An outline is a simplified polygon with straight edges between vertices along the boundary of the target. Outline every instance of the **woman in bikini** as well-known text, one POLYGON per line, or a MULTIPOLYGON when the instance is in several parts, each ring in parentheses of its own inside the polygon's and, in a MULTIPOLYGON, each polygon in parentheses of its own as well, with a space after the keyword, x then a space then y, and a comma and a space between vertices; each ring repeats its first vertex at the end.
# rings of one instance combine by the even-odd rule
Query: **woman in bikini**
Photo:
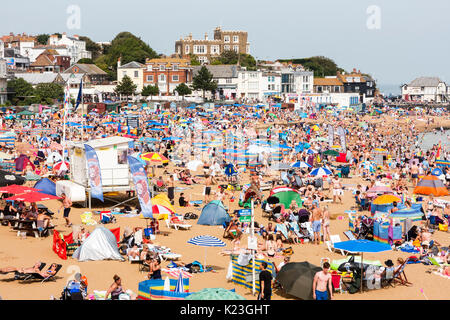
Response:
POLYGON ((121 282, 121 278, 117 275, 114 275, 113 279, 114 281, 113 283, 107 291, 105 297, 106 300, 111 293, 111 300, 119 300, 119 296, 125 292, 125 290, 122 286, 121 282))

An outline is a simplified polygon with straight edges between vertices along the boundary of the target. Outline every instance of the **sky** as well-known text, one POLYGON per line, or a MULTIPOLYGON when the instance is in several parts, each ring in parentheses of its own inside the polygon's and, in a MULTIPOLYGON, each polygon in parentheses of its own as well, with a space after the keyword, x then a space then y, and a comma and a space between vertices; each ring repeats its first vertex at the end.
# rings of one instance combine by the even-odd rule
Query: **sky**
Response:
POLYGON ((341 67, 348 71, 355 68, 372 75, 380 86, 399 86, 421 76, 436 76, 450 84, 450 42, 448 38, 450 31, 450 20, 448 16, 450 1, 446 0, 279 0, 189 0, 126 0, 26 0, 19 6, 11 1, 3 2, 0 14, 0 33, 4 34, 25 32, 31 34, 63 32, 87 36, 96 41, 111 41, 119 32, 128 31, 141 38, 156 51, 168 55, 174 53, 175 41, 192 33, 194 38, 203 38, 206 31, 212 39, 214 27, 220 26, 227 30, 243 30, 248 32, 251 53, 256 59, 273 60, 281 58, 300 58, 321 55, 331 58, 341 67), (68 12, 72 5, 79 9, 79 29, 70 25, 74 11, 68 12))

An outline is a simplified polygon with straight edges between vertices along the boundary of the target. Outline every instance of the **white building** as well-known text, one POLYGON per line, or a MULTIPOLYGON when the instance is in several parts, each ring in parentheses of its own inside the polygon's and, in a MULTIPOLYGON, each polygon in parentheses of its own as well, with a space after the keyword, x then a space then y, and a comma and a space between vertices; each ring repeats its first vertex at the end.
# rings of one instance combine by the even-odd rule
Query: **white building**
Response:
POLYGON ((281 93, 281 74, 274 72, 263 72, 262 75, 262 87, 263 101, 272 96, 279 96, 281 93))
POLYGON ((420 77, 415 79, 411 83, 402 85, 402 98, 406 100, 412 101, 431 102, 441 102, 450 101, 449 88, 446 83, 441 80, 437 77, 420 77))
POLYGON ((136 92, 139 93, 141 92, 144 86, 144 76, 143 72, 146 66, 142 64, 134 61, 126 64, 122 66, 121 62, 119 57, 118 63, 117 74, 117 78, 118 82, 121 82, 124 77, 127 76, 130 78, 137 87, 136 92))
MULTIPOLYGON (((211 72, 213 76, 213 80, 217 82, 217 93, 218 99, 227 100, 234 100, 239 98, 238 93, 238 81, 239 83, 238 74, 238 66, 234 65, 206 65, 205 67, 211 72)), ((195 77, 202 66, 193 66, 193 77, 195 77)), ((199 95, 202 93, 198 92, 196 93, 199 95)))
POLYGON ((268 87, 267 86, 263 87, 263 71, 252 71, 240 70, 238 73, 238 79, 237 94, 238 98, 242 99, 246 99, 257 100, 262 101, 263 97, 263 91, 266 91, 268 87))
POLYGON ((0 57, 0 104, 4 104, 7 100, 7 67, 6 60, 2 59, 1 55, 0 57))
POLYGON ((298 98, 298 102, 300 106, 314 105, 318 105, 323 104, 330 105, 332 104, 338 107, 355 107, 359 105, 359 93, 342 93, 327 92, 323 93, 314 93, 303 95, 298 98))
POLYGON ((71 65, 72 63, 72 57, 69 52, 69 47, 65 45, 61 45, 55 46, 51 45, 53 46, 38 46, 30 49, 28 55, 29 60, 30 58, 30 63, 31 63, 35 62, 38 56, 42 54, 45 50, 49 49, 53 49, 57 51, 59 55, 66 56, 70 56, 71 58, 71 65))
MULTIPOLYGON (((51 35, 47 43, 52 46, 60 46, 64 45, 67 46, 68 51, 67 55, 71 57, 71 63, 73 64, 78 62, 78 60, 85 58, 92 59, 92 53, 86 50, 86 42, 79 39, 79 38, 76 34, 72 37, 68 37, 66 33, 63 33, 61 38, 58 38, 58 35, 51 35)), ((65 55, 67 54, 59 53, 65 55)))

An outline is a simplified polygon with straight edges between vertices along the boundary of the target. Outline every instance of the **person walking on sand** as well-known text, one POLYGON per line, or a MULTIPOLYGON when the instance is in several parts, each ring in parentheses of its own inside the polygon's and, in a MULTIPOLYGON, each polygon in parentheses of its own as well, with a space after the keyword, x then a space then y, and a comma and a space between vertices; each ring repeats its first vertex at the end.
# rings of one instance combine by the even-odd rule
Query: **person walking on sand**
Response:
POLYGON ((322 211, 317 205, 317 203, 313 203, 312 207, 313 207, 312 213, 310 218, 312 223, 311 223, 314 234, 314 240, 315 244, 319 245, 320 243, 321 220, 323 215, 322 211))
POLYGON ((63 200, 62 199, 62 204, 58 212, 63 208, 64 208, 64 212, 63 214, 64 218, 66 221, 66 225, 67 227, 71 227, 72 225, 71 221, 70 223, 69 214, 71 209, 72 203, 72 201, 67 197, 65 193, 62 193, 61 196, 63 200))
POLYGON ((175 186, 173 174, 169 176, 168 187, 168 197, 172 205, 174 205, 174 198, 175 196, 174 192, 175 186))
POLYGON ((332 281, 331 274, 329 273, 330 265, 328 262, 324 262, 322 269, 322 271, 317 272, 314 277, 312 289, 313 295, 314 300, 330 300, 333 298, 333 294, 332 281), (327 286, 328 284, 328 289, 330 293, 330 297, 328 298, 327 286))

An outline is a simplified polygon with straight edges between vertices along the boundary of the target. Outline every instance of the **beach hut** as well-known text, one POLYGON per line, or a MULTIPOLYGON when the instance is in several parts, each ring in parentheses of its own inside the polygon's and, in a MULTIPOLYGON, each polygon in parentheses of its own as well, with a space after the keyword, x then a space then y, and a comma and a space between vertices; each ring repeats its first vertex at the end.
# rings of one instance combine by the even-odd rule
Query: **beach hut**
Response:
POLYGON ((226 222, 230 222, 230 217, 224 207, 221 201, 217 200, 214 200, 209 203, 205 205, 199 218, 197 224, 204 225, 222 225, 226 222))
POLYGON ((117 244, 118 240, 114 234, 109 230, 102 226, 98 226, 90 235, 78 249, 74 252, 72 256, 80 262, 85 261, 94 260, 92 261, 103 260, 117 260, 124 261, 124 258, 120 255, 117 244))

